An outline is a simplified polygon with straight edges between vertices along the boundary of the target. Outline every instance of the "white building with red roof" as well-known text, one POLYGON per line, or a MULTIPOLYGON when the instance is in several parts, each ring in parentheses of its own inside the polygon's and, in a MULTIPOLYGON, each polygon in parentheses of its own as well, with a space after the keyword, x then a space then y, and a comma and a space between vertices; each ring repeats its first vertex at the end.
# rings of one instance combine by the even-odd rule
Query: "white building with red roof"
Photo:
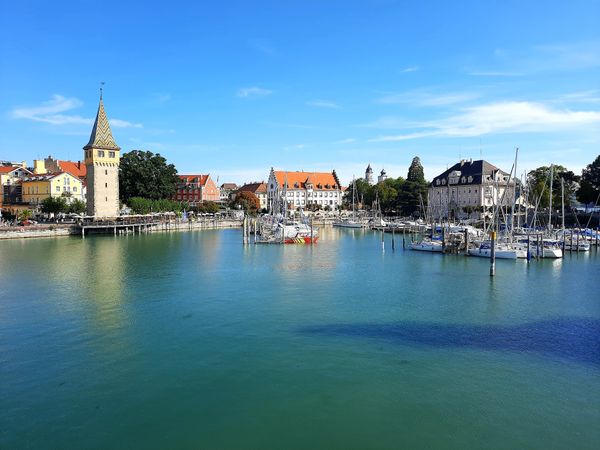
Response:
POLYGON ((341 185, 335 170, 331 172, 278 171, 271 169, 267 185, 267 199, 270 210, 285 198, 287 203, 288 209, 306 208, 310 205, 317 205, 324 209, 329 209, 334 210, 341 205, 343 193, 341 185))

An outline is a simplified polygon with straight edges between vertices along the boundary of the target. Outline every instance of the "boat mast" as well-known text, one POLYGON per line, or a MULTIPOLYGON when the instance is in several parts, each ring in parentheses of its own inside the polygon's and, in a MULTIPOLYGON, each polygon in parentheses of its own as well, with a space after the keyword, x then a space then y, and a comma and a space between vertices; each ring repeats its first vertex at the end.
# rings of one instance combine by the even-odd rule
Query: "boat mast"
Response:
POLYGON ((553 179, 553 164, 551 164, 550 169, 550 173, 549 194, 549 218, 548 229, 551 230, 552 228, 552 199, 553 179))
POLYGON ((562 213, 562 222, 563 238, 564 240, 565 220, 565 213, 564 194, 564 178, 561 178, 561 193, 562 213))
POLYGON ((352 193, 353 191, 352 200, 352 215, 353 221, 355 218, 355 206, 356 188, 355 178, 353 175, 353 184, 352 193))
MULTIPOLYGON (((515 175, 514 180, 513 195, 513 199, 511 209, 511 222, 510 233, 511 237, 514 232, 514 221, 515 205, 517 198, 516 199, 517 191, 517 181, 516 177, 517 171, 517 163, 519 147, 516 147, 515 154, 514 173, 515 175)), ((509 179, 509 187, 510 185, 510 181, 513 181, 509 179)))

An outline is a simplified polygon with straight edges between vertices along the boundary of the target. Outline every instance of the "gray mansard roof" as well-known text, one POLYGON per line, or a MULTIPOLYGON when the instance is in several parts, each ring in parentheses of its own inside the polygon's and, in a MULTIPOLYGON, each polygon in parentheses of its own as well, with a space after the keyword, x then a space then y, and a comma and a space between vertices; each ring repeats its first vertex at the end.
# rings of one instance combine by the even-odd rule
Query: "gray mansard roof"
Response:
POLYGON ((438 176, 434 177, 430 186, 437 187, 452 185, 480 185, 486 182, 491 182, 495 180, 495 175, 498 174, 503 178, 496 180, 501 183, 508 181, 509 174, 484 160, 464 160, 457 163, 438 176), (458 178, 458 182, 450 182, 450 178, 458 178))

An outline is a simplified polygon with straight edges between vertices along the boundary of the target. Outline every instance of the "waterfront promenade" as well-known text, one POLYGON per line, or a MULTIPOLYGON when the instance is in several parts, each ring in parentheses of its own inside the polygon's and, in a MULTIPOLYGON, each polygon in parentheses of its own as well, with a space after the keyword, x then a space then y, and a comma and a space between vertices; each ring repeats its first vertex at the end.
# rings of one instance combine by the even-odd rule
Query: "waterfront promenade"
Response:
POLYGON ((143 220, 135 219, 125 219, 117 221, 111 221, 80 223, 39 224, 26 226, 0 227, 0 240, 7 239, 41 238, 46 237, 71 236, 83 236, 93 234, 112 234, 116 235, 161 232, 171 232, 241 227, 242 221, 238 220, 203 217, 192 221, 183 221, 178 219, 166 220, 160 220, 149 218, 143 220))

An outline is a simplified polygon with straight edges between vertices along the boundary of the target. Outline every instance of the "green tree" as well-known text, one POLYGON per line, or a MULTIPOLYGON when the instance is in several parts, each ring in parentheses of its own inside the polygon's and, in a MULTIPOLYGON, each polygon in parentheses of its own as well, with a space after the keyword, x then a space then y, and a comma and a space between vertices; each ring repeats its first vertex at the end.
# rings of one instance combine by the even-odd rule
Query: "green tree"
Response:
POLYGON ((419 183, 425 183, 424 170, 419 157, 415 155, 408 170, 407 181, 419 183))
POLYGON ((41 211, 45 213, 54 213, 54 214, 67 212, 68 208, 67 202, 65 198, 61 196, 62 197, 51 197, 51 196, 42 200, 41 205, 41 211))
POLYGON ((75 199, 68 205, 67 210, 70 213, 80 214, 84 214, 86 211, 86 203, 81 200, 77 199, 75 199))
POLYGON ((220 211, 220 206, 216 203, 211 201, 207 201, 202 203, 195 208, 197 212, 202 213, 209 213, 214 214, 220 211))
POLYGON ((177 170, 173 164, 168 164, 165 158, 160 155, 147 151, 134 150, 130 152, 123 154, 120 164, 119 173, 119 186, 121 199, 126 202, 133 197, 139 197, 157 200, 172 197, 176 191, 176 187, 179 180, 177 176, 177 170))
POLYGON ((174 201, 167 199, 155 199, 157 200, 139 197, 131 197, 127 203, 127 204, 134 214, 148 214, 156 212, 174 212, 179 213, 185 209, 189 209, 188 205, 185 203, 174 201))
POLYGON ((425 211, 421 211, 421 205, 426 206, 427 196, 428 184, 424 176, 424 170, 419 157, 415 156, 412 161, 407 174, 407 179, 399 191, 398 198, 398 207, 403 215, 409 216, 418 215, 422 217, 425 211))
POLYGON ((351 183, 348 187, 345 192, 343 199, 344 205, 348 208, 352 208, 353 195, 354 191, 354 200, 356 205, 360 204, 367 205, 371 205, 375 197, 375 193, 374 186, 369 185, 364 179, 358 179, 351 183))
POLYGON ((600 155, 582 171, 580 186, 577 192, 577 198, 580 202, 588 204, 597 202, 600 195, 600 155))
MULTIPOLYGON (((543 166, 531 171, 527 174, 527 180, 529 188, 529 202, 535 206, 539 199, 539 208, 545 208, 549 207, 550 199, 550 173, 551 171, 549 166, 543 166)), ((564 199, 566 208, 570 208, 571 204, 571 199, 578 186, 579 177, 561 165, 553 165, 552 168, 553 177, 552 182, 552 196, 553 208, 560 208, 561 202, 561 179, 564 179, 564 199)))
POLYGON ((257 196, 253 193, 249 191, 241 191, 235 194, 235 198, 231 203, 231 207, 237 208, 235 207, 241 206, 244 211, 253 213, 260 209, 260 201, 257 196))

